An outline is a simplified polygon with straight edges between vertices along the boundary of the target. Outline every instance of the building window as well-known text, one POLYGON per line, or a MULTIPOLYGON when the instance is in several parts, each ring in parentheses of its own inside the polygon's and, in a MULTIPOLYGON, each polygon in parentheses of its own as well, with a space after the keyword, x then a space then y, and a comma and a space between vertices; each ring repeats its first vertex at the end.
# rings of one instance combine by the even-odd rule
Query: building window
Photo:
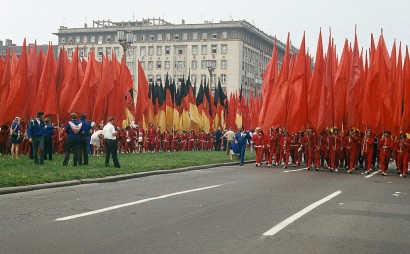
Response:
POLYGON ((153 69, 153 61, 149 61, 148 64, 148 69, 151 70, 153 69))
POLYGON ((187 33, 183 33, 182 38, 182 40, 188 40, 188 34, 187 33))
POLYGON ((144 70, 145 68, 145 61, 140 61, 141 66, 144 70))
POLYGON ((95 38, 95 36, 91 36, 90 41, 91 43, 95 43, 96 36, 95 38))
POLYGON ((157 82, 161 82, 161 75, 156 75, 156 80, 157 82))
POLYGON ((193 32, 192 36, 192 40, 198 40, 198 33, 197 32, 193 32))
POLYGON ((157 56, 161 56, 162 54, 162 46, 157 46, 156 53, 157 56))
POLYGON ((197 70, 197 61, 196 60, 192 60, 191 65, 191 69, 195 70, 196 68, 197 70))
POLYGON ((185 61, 175 61, 175 68, 180 69, 185 68, 185 61))
POLYGON ((184 54, 184 49, 185 48, 181 47, 176 46, 176 53, 180 55, 184 54))
POLYGON ((161 34, 157 34, 157 39, 158 41, 162 41, 163 39, 163 35, 161 34))
POLYGON ((211 79, 211 83, 216 83, 216 74, 212 74, 211 79))
POLYGON ((140 56, 142 56, 142 57, 146 55, 146 47, 140 47, 140 56))
POLYGON ((68 37, 68 42, 69 44, 73 44, 73 39, 70 35, 70 37, 68 37))
POLYGON ((166 41, 170 41, 171 35, 170 34, 166 34, 165 39, 166 41))
POLYGON ((106 41, 107 43, 111 43, 111 35, 107 35, 106 37, 106 41))
POLYGON ((191 74, 191 81, 192 83, 196 83, 197 75, 195 74, 191 74))
POLYGON ((227 45, 226 44, 222 44, 221 47, 221 54, 227 54, 227 45))
POLYGON ((162 67, 162 61, 157 61, 156 64, 156 69, 161 69, 162 67))
POLYGON ((165 55, 170 55, 170 46, 166 46, 165 49, 165 55))
POLYGON ((201 69, 207 69, 207 60, 202 60, 201 63, 201 69))
POLYGON ((170 61, 165 61, 165 69, 168 70, 170 69, 170 61))
POLYGON ((212 54, 216 54, 217 52, 217 45, 211 45, 211 52, 212 54))
POLYGON ((202 81, 206 80, 206 75, 205 74, 201 74, 201 79, 202 81))
POLYGON ((225 30, 225 32, 222 32, 222 39, 227 39, 228 38, 228 34, 225 30))
POLYGON ((84 52, 84 48, 80 48, 79 51, 79 55, 80 57, 84 57, 85 56, 84 52))
POLYGON ((98 44, 102 44, 103 42, 103 36, 101 35, 99 36, 98 37, 98 44))
POLYGON ((148 81, 151 85, 153 82, 153 77, 154 79, 153 75, 148 75, 148 81))
POLYGON ((149 40, 152 41, 154 41, 154 35, 152 34, 149 35, 149 40))
POLYGON ((114 53, 117 58, 119 55, 119 47, 114 47, 114 53))
POLYGON ((60 43, 63 44, 65 44, 65 37, 61 37, 60 39, 60 43))
POLYGON ((217 39, 217 33, 213 33, 212 35, 212 39, 217 39))
POLYGON ((198 46, 197 45, 193 45, 192 48, 192 53, 193 55, 197 55, 198 53, 198 46))
POLYGON ((232 31, 230 35, 231 39, 237 39, 238 38, 238 34, 237 31, 232 31))
POLYGON ((221 69, 226 69, 227 67, 227 60, 221 60, 221 69))
POLYGON ((202 55, 206 55, 207 53, 207 45, 202 45, 201 48, 201 53, 202 55))
POLYGON ((154 54, 154 48, 155 47, 151 46, 149 47, 148 48, 148 56, 153 56, 154 54))
POLYGON ((202 33, 201 39, 204 40, 208 39, 207 38, 207 33, 202 33))
POLYGON ((67 49, 67 53, 68 57, 72 58, 70 57, 72 57, 72 53, 73 53, 72 49, 67 49))
POLYGON ((221 74, 221 83, 226 83, 226 74, 221 74))
POLYGON ((98 56, 102 56, 103 54, 103 49, 104 48, 100 47, 96 50, 98 50, 98 56))
POLYGON ((76 36, 75 39, 75 43, 78 44, 80 43, 80 36, 76 36))
POLYGON ((106 49, 106 56, 110 58, 111 56, 111 49, 112 48, 108 47, 106 49))
POLYGON ((175 34, 174 37, 175 40, 179 40, 179 34, 175 34))
POLYGON ((83 43, 86 44, 88 40, 87 36, 83 36, 83 43))
POLYGON ((144 34, 143 35, 142 34, 140 38, 141 42, 145 42, 146 38, 144 34))

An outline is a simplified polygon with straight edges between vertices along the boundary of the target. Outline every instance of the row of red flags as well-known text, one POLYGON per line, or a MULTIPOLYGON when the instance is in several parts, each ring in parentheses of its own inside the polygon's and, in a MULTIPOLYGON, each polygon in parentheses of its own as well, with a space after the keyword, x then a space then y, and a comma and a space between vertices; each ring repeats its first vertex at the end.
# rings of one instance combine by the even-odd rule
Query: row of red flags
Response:
POLYGON ((306 51, 304 35, 298 52, 290 55, 288 35, 286 48, 280 71, 278 71, 278 57, 275 43, 271 59, 263 76, 263 101, 259 119, 259 123, 264 130, 274 127, 281 127, 286 129, 291 133, 310 128, 321 131, 327 128, 335 128, 344 129, 357 128, 363 131, 368 128, 378 132, 385 130, 389 130, 395 133, 410 131, 410 72, 410 60, 407 46, 404 58, 399 44, 398 55, 395 41, 389 54, 382 34, 380 35, 376 48, 372 34, 371 39, 371 48, 365 52, 359 49, 356 33, 353 47, 346 39, 340 59, 336 53, 336 48, 330 34, 326 55, 324 51, 320 31, 317 46, 316 56, 312 70, 312 59, 306 51))

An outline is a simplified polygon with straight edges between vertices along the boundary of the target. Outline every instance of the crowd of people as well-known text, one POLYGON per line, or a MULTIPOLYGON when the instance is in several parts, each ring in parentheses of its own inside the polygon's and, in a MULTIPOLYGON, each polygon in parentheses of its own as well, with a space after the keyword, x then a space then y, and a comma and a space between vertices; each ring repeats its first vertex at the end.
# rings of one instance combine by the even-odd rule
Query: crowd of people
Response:
POLYGON ((406 177, 408 168, 410 147, 410 138, 404 133, 392 139, 390 131, 385 131, 381 134, 373 133, 369 128, 365 133, 353 128, 345 133, 336 129, 327 129, 319 133, 309 128, 296 134, 289 134, 286 130, 270 128, 265 134, 260 127, 248 132, 241 127, 236 133, 231 129, 223 131, 219 129, 211 133, 188 131, 161 132, 159 127, 155 128, 151 123, 146 130, 139 125, 129 125, 122 129, 114 126, 114 119, 110 118, 104 127, 87 121, 85 114, 81 114, 78 121, 77 114, 72 113, 67 124, 56 127, 47 119, 43 120, 43 112, 39 112, 35 118, 29 121, 27 125, 17 116, 11 126, 2 126, 0 133, 0 154, 11 154, 13 159, 18 159, 21 154, 28 155, 33 159, 35 164, 44 164, 44 160, 53 160, 53 154, 65 154, 63 165, 68 165, 70 154, 73 153, 73 166, 82 165, 88 165, 88 155, 98 156, 105 153, 106 158, 105 164, 108 168, 110 156, 113 157, 114 167, 120 168, 117 153, 128 153, 194 151, 212 150, 219 151, 223 150, 232 157, 237 156, 243 166, 245 150, 249 147, 256 160, 255 164, 258 168, 263 162, 269 167, 281 165, 286 169, 289 165, 295 167, 305 163, 309 170, 313 169, 318 170, 328 169, 334 173, 344 168, 349 174, 359 168, 364 168, 367 175, 374 169, 380 167, 382 175, 387 175, 388 167, 392 157, 395 161, 397 172, 402 178, 406 177))

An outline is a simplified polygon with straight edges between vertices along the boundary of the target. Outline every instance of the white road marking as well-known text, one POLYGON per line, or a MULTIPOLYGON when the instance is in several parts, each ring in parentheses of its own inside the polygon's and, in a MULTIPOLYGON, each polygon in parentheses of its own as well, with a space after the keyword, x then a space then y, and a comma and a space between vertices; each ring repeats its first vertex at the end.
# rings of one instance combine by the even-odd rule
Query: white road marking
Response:
POLYGON ((380 170, 378 170, 364 177, 365 178, 369 178, 379 173, 380 172, 382 171, 380 170))
POLYGON ((194 192, 210 189, 219 187, 225 184, 220 184, 222 185, 216 185, 200 188, 194 189, 178 192, 173 193, 145 199, 140 200, 128 203, 117 205, 96 210, 75 215, 59 218, 54 221, 63 221, 70 220, 78 218, 96 214, 125 207, 143 203, 156 200, 184 194, 194 192))
POLYGON ((309 169, 307 168, 299 168, 301 169, 289 170, 283 171, 283 173, 285 173, 299 171, 309 169))
POLYGON ((314 203, 310 205, 293 215, 283 221, 264 233, 263 236, 266 237, 270 237, 274 235, 295 221, 315 208, 332 199, 342 193, 343 192, 339 190, 314 203))

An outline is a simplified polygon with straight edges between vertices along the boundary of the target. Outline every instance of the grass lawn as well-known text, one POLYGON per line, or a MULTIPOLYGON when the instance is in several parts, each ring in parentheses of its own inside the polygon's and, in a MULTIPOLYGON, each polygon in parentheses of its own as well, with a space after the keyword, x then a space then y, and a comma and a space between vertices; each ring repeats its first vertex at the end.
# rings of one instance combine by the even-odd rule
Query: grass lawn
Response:
MULTIPOLYGON (((62 166, 64 157, 63 155, 53 155, 53 161, 45 161, 45 165, 34 165, 33 161, 26 156, 21 156, 19 160, 14 160, 9 156, 0 156, 0 187, 20 186, 71 180, 79 179, 94 178, 124 174, 177 168, 218 163, 231 161, 225 152, 205 151, 197 151, 193 152, 155 153, 133 154, 119 154, 120 169, 114 168, 111 158, 109 168, 105 167, 105 156, 100 156, 96 157, 92 156, 89 157, 89 166, 72 167, 72 154, 70 158, 69 166, 62 166)), ((252 159, 249 149, 246 153, 246 159, 252 159)))

